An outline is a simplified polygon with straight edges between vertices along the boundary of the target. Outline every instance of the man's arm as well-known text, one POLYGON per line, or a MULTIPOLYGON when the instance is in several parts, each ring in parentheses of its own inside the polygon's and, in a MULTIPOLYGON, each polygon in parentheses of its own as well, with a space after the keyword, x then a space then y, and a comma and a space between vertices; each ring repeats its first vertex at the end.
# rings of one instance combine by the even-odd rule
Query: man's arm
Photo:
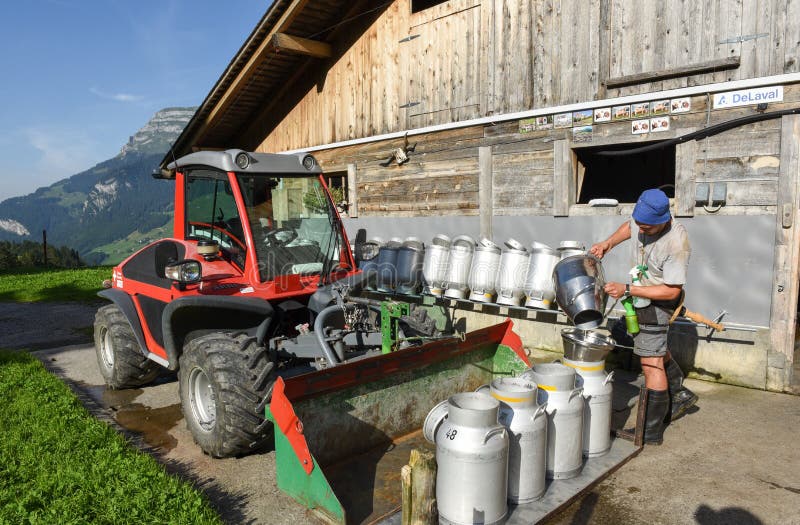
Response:
POLYGON ((614 247, 622 242, 631 238, 631 230, 630 221, 625 221, 607 240, 596 243, 590 248, 589 253, 600 259, 602 259, 604 255, 614 247))
MULTIPOLYGON (((630 295, 636 297, 640 297, 658 301, 672 301, 678 298, 683 287, 682 285, 677 285, 661 284, 659 285, 640 286, 634 285, 630 285, 630 295)), ((605 285, 605 290, 608 295, 615 299, 622 297, 625 292, 626 286, 624 283, 610 282, 605 285)))

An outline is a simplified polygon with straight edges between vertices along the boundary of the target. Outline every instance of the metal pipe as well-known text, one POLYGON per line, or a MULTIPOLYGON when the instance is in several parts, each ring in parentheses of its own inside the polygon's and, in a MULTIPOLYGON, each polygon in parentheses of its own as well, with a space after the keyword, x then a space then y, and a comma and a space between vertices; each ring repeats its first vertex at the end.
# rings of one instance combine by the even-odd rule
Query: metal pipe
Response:
POLYGON ((320 312, 314 322, 314 331, 321 349, 324 355, 332 367, 338 365, 338 360, 333 350, 326 340, 323 328, 324 322, 328 316, 336 312, 340 312, 342 308, 336 304, 331 306, 327 307, 320 312))

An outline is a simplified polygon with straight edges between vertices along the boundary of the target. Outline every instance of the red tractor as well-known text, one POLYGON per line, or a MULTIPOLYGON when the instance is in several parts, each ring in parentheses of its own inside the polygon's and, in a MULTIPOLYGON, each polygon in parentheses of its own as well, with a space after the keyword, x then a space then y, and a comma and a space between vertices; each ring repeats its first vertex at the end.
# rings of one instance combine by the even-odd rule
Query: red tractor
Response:
MULTIPOLYGON (((338 213, 314 157, 306 154, 284 155, 231 150, 220 152, 200 151, 175 160, 157 177, 175 180, 174 235, 142 248, 113 269, 112 287, 99 293, 114 303, 99 308, 93 328, 98 364, 109 388, 123 389, 152 383, 162 369, 177 371, 183 413, 195 440, 205 452, 216 457, 238 456, 261 448, 272 434, 264 415, 277 375, 289 376, 326 368, 386 351, 379 320, 381 302, 356 297, 362 278, 338 213)), ((395 317, 400 333, 417 341, 436 334, 435 325, 424 310, 411 307, 395 317)))

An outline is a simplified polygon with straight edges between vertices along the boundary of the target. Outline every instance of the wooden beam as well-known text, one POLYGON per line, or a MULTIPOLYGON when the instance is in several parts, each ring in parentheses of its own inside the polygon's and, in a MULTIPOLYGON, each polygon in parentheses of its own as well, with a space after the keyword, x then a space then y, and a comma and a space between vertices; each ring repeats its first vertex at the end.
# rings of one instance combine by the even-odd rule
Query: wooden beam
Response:
POLYGON ((493 233, 492 229, 493 201, 492 146, 483 146, 478 148, 479 158, 479 166, 478 189, 480 236, 492 239, 493 233))
POLYGON ((687 76, 710 73, 732 69, 737 69, 740 65, 740 56, 734 56, 716 60, 689 65, 681 67, 655 71, 646 72, 623 76, 609 79, 604 82, 606 89, 612 89, 633 85, 653 82, 687 76))
POLYGON ((554 142, 553 201, 553 215, 557 217, 564 217, 569 216, 569 211, 570 205, 575 203, 576 180, 573 162, 573 154, 566 139, 561 139, 554 142))
MULTIPOLYGON (((692 140, 681 144, 676 145, 675 164, 675 215, 678 217, 690 217, 694 216, 695 203, 695 172, 694 172, 699 146, 697 141, 692 140)), ((686 135, 696 130, 693 128, 688 128, 680 131, 686 135)))
POLYGON ((271 39, 271 45, 276 52, 286 52, 296 54, 305 55, 317 58, 329 58, 332 54, 332 50, 329 43, 312 40, 283 33, 275 33, 271 39))
POLYGON ((284 31, 310 0, 294 0, 286 9, 280 18, 274 25, 272 30, 253 53, 220 98, 193 135, 192 141, 203 132, 216 117, 221 112, 233 101, 240 90, 246 85, 246 81, 253 73, 265 54, 266 49, 271 45, 272 35, 284 31))

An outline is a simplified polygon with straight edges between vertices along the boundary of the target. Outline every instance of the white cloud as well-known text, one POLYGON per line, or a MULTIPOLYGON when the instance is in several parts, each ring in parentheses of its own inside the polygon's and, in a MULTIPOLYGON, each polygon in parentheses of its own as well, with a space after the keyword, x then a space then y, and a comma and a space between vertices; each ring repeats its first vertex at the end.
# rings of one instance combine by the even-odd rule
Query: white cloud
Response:
POLYGON ((124 93, 117 93, 113 94, 104 92, 92 86, 89 90, 91 93, 101 98, 120 102, 129 103, 133 103, 142 101, 145 98, 142 96, 124 93))

